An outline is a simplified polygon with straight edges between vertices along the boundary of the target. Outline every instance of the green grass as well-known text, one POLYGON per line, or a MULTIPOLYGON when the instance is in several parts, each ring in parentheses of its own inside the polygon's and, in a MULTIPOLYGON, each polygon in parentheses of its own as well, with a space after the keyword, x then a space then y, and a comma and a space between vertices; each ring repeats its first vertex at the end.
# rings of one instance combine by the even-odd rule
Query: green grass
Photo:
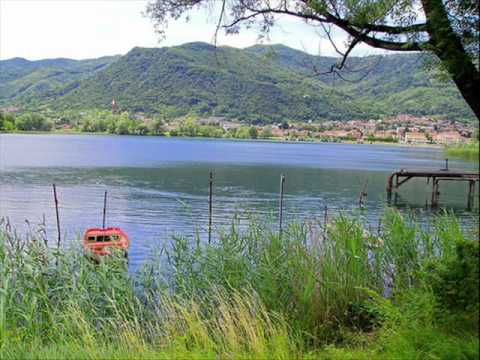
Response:
POLYGON ((449 156, 461 158, 475 161, 479 161, 479 141, 470 143, 466 144, 452 145, 446 147, 446 154, 449 156))
POLYGON ((113 258, 96 265, 85 258, 79 249, 59 250, 50 249, 40 235, 20 237, 4 223, 0 236, 0 358, 5 359, 111 358, 168 359, 269 358, 288 359, 393 359, 471 359, 478 358, 478 240, 476 235, 466 234, 452 216, 440 215, 428 232, 393 210, 387 210, 381 228, 372 233, 359 219, 339 215, 327 225, 309 222, 289 224, 280 237, 273 224, 254 220, 245 230, 236 223, 220 232, 217 240, 208 245, 196 239, 177 237, 164 250, 160 259, 152 260, 138 274, 127 274, 123 258, 113 258))

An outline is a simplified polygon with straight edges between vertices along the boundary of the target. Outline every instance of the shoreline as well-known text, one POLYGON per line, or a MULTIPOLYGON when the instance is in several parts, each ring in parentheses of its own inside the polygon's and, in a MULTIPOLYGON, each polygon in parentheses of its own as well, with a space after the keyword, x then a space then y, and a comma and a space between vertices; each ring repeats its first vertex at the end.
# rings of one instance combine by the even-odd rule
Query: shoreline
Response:
POLYGON ((373 145, 399 147, 414 148, 423 148, 442 149, 447 146, 443 144, 413 144, 393 142, 384 142, 380 141, 374 142, 359 142, 347 140, 332 141, 310 140, 289 140, 282 138, 266 138, 246 139, 223 137, 198 137, 182 136, 160 135, 152 135, 122 134, 115 134, 104 132, 93 132, 71 131, 13 131, 9 132, 0 132, 0 135, 6 134, 27 135, 72 135, 105 136, 113 136, 148 137, 156 137, 178 139, 228 140, 231 141, 258 142, 266 142, 292 144, 338 144, 361 145, 373 145))

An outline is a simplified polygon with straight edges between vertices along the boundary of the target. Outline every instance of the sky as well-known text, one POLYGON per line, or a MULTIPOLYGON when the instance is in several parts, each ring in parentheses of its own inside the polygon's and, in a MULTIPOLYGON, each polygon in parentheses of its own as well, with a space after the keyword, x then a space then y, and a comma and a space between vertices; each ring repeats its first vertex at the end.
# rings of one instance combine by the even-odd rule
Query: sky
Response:
MULTIPOLYGON (((142 14, 149 0, 0 0, 0 59, 21 57, 33 60, 62 57, 76 59, 95 58, 110 55, 125 54, 134 47, 151 47, 172 46, 195 41, 213 42, 217 20, 215 9, 192 12, 190 22, 180 19, 169 24, 166 34, 166 39, 159 42, 159 36, 154 31, 153 23, 142 14)), ((258 33, 254 29, 241 31, 238 35, 228 35, 220 34, 216 45, 225 45, 242 48, 254 45, 258 43, 269 44, 279 43, 317 55, 330 56, 337 55, 328 40, 322 37, 317 29, 298 20, 285 16, 278 19, 278 24, 273 31, 269 39, 259 42, 258 33)), ((369 55, 380 52, 362 44, 352 55, 369 55)), ((347 37, 340 30, 334 32, 335 41, 341 47, 347 37)))

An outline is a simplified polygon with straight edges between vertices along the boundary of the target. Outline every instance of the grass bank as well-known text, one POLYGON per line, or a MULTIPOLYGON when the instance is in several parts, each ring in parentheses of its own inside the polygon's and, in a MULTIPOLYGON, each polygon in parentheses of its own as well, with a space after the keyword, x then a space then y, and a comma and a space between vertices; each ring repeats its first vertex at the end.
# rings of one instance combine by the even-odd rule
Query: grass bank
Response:
POLYGON ((379 228, 372 232, 358 219, 342 216, 333 219, 327 226, 310 222, 290 224, 280 236, 271 223, 254 222, 246 229, 240 230, 236 223, 220 232, 218 240, 209 245, 194 239, 175 237, 161 255, 162 261, 152 260, 137 274, 127 274, 125 260, 120 257, 96 265, 86 259, 78 249, 50 250, 42 232, 20 237, 5 223, 0 234, 0 353, 1 359, 36 358, 99 358, 212 359, 225 358, 332 359, 411 358, 477 359, 479 354, 478 329, 479 297, 478 234, 465 234, 455 218, 447 215, 439 216, 428 232, 393 210, 387 210, 379 228))
POLYGON ((447 146, 445 151, 448 156, 461 158, 474 161, 479 161, 479 153, 480 143, 478 142, 474 142, 466 144, 453 145, 447 146))

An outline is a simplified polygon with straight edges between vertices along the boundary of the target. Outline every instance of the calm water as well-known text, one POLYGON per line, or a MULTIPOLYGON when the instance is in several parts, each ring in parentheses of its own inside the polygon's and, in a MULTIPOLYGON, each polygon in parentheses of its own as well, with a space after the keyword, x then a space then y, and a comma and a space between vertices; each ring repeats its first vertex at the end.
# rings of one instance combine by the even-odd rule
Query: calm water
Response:
MULTIPOLYGON (((327 204, 329 212, 358 211, 358 196, 366 184, 368 198, 363 213, 374 224, 384 209, 386 180, 392 170, 402 168, 423 168, 438 169, 444 167, 442 150, 368 145, 253 142, 149 137, 66 135, 0 135, 0 216, 8 216, 21 232, 27 230, 25 219, 37 224, 45 214, 49 238, 55 239, 55 215, 51 184, 55 181, 58 189, 62 230, 72 242, 88 227, 101 226, 104 190, 109 190, 107 225, 123 227, 133 240, 130 256, 132 266, 136 267, 160 245, 168 243, 174 233, 191 235, 198 231, 205 238, 208 213, 208 173, 213 170, 215 176, 213 212, 215 226, 230 223, 235 213, 246 218, 246 212, 253 212, 261 216, 275 216, 278 205, 279 178, 282 173, 286 175, 285 196, 285 211, 287 220, 293 218, 323 217, 323 209, 327 204)), ((427 221, 431 214, 424 206, 430 198, 430 187, 423 181, 412 181, 401 187, 399 202, 401 209, 413 209, 422 220, 427 221)), ((476 213, 466 212, 466 184, 442 184, 440 201, 443 206, 453 209, 466 223, 471 222, 476 213)), ((450 168, 471 169, 477 164, 450 160, 450 168)))

